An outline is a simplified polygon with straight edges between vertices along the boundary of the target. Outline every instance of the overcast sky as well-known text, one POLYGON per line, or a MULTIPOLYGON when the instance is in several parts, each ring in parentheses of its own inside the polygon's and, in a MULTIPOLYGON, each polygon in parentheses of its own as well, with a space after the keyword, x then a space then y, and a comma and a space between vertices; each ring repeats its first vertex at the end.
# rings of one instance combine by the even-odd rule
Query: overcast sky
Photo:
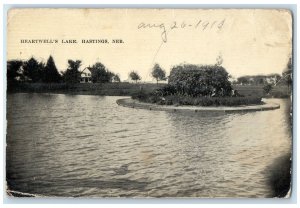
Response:
POLYGON ((221 55, 223 59, 223 65, 232 76, 277 73, 281 74, 285 67, 292 50, 292 22, 290 12, 283 10, 180 10, 113 9, 115 10, 103 9, 17 9, 9 11, 7 35, 7 59, 21 59, 25 60, 33 56, 41 61, 46 61, 51 54, 60 72, 67 69, 67 59, 82 60, 82 69, 99 61, 112 71, 120 74, 122 80, 127 80, 129 71, 134 70, 140 73, 144 81, 152 81, 150 73, 154 63, 158 63, 168 74, 172 66, 183 63, 202 64, 215 64, 217 56, 221 55), (60 43, 21 43, 21 40, 31 40, 33 39, 57 39, 60 43), (82 39, 106 39, 110 44, 102 43, 86 44, 81 43, 82 39), (61 43, 62 40, 75 39, 78 43, 61 43), (122 39, 124 43, 112 43, 112 39, 122 39), (155 25, 149 29, 148 24, 155 25))

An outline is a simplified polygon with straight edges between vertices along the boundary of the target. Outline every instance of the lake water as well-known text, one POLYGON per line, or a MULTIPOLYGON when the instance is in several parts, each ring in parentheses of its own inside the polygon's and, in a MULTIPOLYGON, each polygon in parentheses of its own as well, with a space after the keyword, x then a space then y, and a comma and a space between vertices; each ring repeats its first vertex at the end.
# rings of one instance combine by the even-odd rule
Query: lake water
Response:
POLYGON ((285 99, 272 99, 272 101, 280 104, 281 108, 276 110, 256 112, 227 114, 166 112, 127 108, 116 105, 116 100, 122 97, 108 97, 81 95, 43 94, 9 94, 7 98, 7 118, 8 122, 7 133, 7 175, 9 186, 14 190, 44 196, 108 197, 270 197, 272 191, 268 182, 270 175, 268 168, 275 162, 277 158, 291 151, 291 133, 287 111, 289 100, 285 99))

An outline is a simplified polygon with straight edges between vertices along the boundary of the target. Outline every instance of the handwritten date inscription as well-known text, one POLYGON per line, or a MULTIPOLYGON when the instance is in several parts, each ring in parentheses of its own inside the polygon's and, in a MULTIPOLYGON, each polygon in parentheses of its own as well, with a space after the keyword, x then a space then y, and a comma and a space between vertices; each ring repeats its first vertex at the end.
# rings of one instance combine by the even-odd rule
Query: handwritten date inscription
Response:
POLYGON ((174 21, 173 22, 169 24, 161 23, 148 23, 142 22, 136 27, 140 30, 145 29, 156 29, 160 30, 161 34, 162 41, 166 43, 168 38, 168 32, 173 30, 192 29, 206 31, 206 30, 215 31, 221 31, 224 26, 226 19, 211 21, 204 20, 200 20, 193 22, 188 22, 184 21, 180 22, 174 21))

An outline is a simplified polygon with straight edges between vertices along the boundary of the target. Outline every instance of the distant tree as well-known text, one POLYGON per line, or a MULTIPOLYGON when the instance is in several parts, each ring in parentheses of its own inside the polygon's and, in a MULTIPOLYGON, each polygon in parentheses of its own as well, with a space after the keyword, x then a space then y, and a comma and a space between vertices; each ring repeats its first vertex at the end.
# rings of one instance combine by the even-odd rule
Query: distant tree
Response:
POLYGON ((158 81, 165 80, 166 80, 166 74, 165 70, 164 70, 157 64, 155 64, 151 73, 153 78, 155 78, 157 82, 158 85, 158 81))
POLYGON ((79 60, 74 61, 72 60, 68 60, 68 67, 66 71, 64 72, 63 73, 63 78, 66 83, 71 84, 79 83, 80 82, 81 74, 79 71, 79 69, 81 65, 81 61, 79 60))
POLYGON ((292 85, 292 76, 293 70, 292 57, 290 56, 285 70, 283 71, 282 75, 283 83, 285 83, 288 87, 288 93, 291 93, 292 85))
POLYGON ((292 70, 292 58, 290 54, 289 59, 287 65, 287 69, 290 70, 292 70))
POLYGON ((249 79, 247 77, 243 76, 238 78, 237 77, 237 82, 240 84, 249 84, 249 79))
POLYGON ((216 64, 214 65, 218 66, 221 66, 223 62, 223 59, 221 53, 216 59, 216 64))
POLYGON ((26 80, 33 82, 38 82, 42 80, 42 72, 43 68, 41 68, 42 66, 36 59, 32 57, 33 58, 31 58, 23 64, 23 74, 26 80))
POLYGON ((114 73, 109 71, 110 70, 107 70, 108 72, 109 82, 112 82, 114 77, 116 74, 114 74, 114 73))
POLYGON ((266 94, 269 94, 272 89, 273 89, 273 85, 271 84, 267 84, 265 85, 264 85, 263 89, 266 94))
POLYGON ((115 74, 113 77, 113 81, 116 82, 121 82, 119 74, 115 74))
POLYGON ((135 71, 131 71, 129 75, 130 79, 136 81, 136 84, 138 80, 142 80, 141 79, 140 75, 136 72, 135 71))
POLYGON ((102 63, 98 62, 91 67, 89 67, 89 69, 91 72, 91 78, 93 83, 104 83, 111 82, 115 74, 109 71, 102 63))
POLYGON ((62 78, 57 69, 54 61, 52 56, 50 56, 47 61, 45 68, 43 71, 43 81, 49 83, 55 83, 60 82, 62 78))
POLYGON ((275 81, 276 83, 282 78, 281 75, 277 74, 275 74, 275 81))
POLYGON ((257 85, 261 85, 265 83, 266 81, 266 76, 260 75, 256 75, 258 76, 252 76, 253 82, 253 84, 257 85))
POLYGON ((7 80, 8 82, 12 82, 17 81, 17 79, 23 76, 21 70, 22 64, 23 66, 23 61, 19 60, 9 60, 11 61, 7 61, 7 80))

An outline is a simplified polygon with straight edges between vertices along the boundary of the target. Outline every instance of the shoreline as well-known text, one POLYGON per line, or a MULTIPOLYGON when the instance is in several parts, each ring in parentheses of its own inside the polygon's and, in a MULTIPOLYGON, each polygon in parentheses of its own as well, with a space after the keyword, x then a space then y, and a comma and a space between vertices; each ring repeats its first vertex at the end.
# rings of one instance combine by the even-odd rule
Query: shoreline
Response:
POLYGON ((163 84, 155 85, 157 84, 139 83, 135 84, 122 82, 120 83, 79 83, 70 85, 63 83, 54 83, 50 84, 40 83, 19 83, 15 85, 11 85, 7 86, 7 93, 44 93, 65 94, 88 95, 111 96, 130 96, 141 91, 142 88, 147 94, 163 86, 163 84))
MULTIPOLYGON (((7 83, 6 89, 7 93, 44 93, 67 94, 91 95, 110 96, 131 96, 142 91, 146 93, 150 93, 157 89, 161 88, 166 85, 163 83, 156 84, 150 83, 139 83, 118 82, 114 83, 79 83, 71 85, 64 83, 7 83)), ((241 95, 248 96, 256 96, 266 98, 288 98, 291 96, 287 93, 286 88, 279 87, 275 89, 267 96, 263 91, 262 86, 250 85, 252 86, 243 86, 233 85, 233 89, 237 90, 241 95)))
POLYGON ((232 107, 224 106, 214 107, 192 106, 186 106, 180 105, 182 106, 166 105, 159 105, 155 104, 145 103, 129 98, 121 98, 123 99, 119 99, 115 102, 120 106, 131 108, 150 110, 159 111, 180 112, 217 112, 229 113, 240 112, 247 112, 262 111, 279 109, 280 105, 275 103, 269 102, 265 102, 265 104, 259 105, 240 106, 232 107))

